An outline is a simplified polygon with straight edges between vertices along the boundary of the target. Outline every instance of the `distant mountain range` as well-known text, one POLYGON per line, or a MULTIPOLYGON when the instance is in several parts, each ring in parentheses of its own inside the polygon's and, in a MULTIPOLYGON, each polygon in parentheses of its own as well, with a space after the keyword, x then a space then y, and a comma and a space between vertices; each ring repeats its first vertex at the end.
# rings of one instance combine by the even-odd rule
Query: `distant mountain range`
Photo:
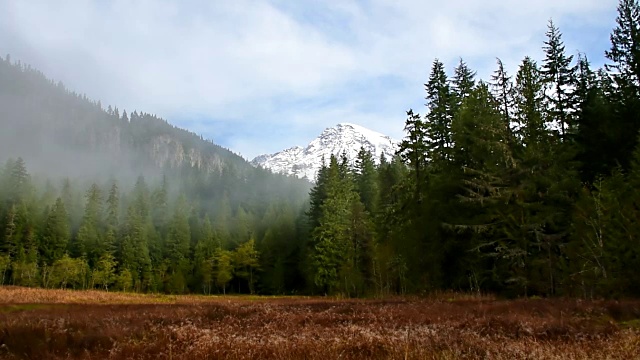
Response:
POLYGON ((327 164, 331 155, 339 156, 344 152, 349 160, 353 163, 361 147, 373 153, 377 162, 381 154, 390 159, 397 149, 399 142, 385 135, 358 125, 347 123, 341 123, 326 129, 305 147, 296 146, 273 154, 260 155, 251 161, 254 166, 263 167, 277 173, 292 175, 314 181, 317 173, 322 165, 323 159, 327 164))

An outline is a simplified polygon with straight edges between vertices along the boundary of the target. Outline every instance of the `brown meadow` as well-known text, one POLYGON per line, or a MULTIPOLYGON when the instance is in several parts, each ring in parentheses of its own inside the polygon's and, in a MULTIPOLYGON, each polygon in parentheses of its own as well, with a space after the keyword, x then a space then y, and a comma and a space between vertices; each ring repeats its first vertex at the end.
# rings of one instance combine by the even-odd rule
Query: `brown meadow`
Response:
POLYGON ((424 298, 395 298, 380 300, 348 300, 324 298, 172 296, 0 287, 0 358, 9 359, 473 359, 640 359, 640 301, 586 301, 561 299, 507 300, 449 294, 424 298))

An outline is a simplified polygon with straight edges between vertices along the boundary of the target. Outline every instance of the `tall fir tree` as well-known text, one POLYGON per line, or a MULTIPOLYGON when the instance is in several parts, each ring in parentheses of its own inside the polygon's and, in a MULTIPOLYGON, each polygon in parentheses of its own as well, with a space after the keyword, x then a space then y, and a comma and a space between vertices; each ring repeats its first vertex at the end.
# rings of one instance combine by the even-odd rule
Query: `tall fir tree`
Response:
POLYGON ((508 128, 511 141, 515 141, 511 137, 513 136, 512 131, 512 123, 514 120, 515 98, 515 90, 512 78, 507 72, 502 61, 498 57, 497 63, 498 68, 491 77, 491 85, 492 93, 497 102, 497 105, 503 117, 504 122, 508 128))
POLYGON ((454 107, 453 112, 456 113, 462 104, 470 95, 475 85, 475 79, 476 73, 470 69, 466 63, 461 58, 458 65, 454 70, 454 74, 451 82, 452 88, 454 107))
POLYGON ((67 252, 67 248, 70 236, 70 232, 68 215, 62 200, 59 196, 54 205, 48 212, 46 218, 40 243, 40 251, 42 262, 47 265, 51 265, 62 257, 67 252))
POLYGON ((429 143, 428 126, 421 118, 420 114, 414 113, 412 109, 407 112, 407 118, 405 124, 405 131, 407 135, 400 145, 398 153, 411 170, 414 196, 417 201, 422 201, 424 186, 426 182, 427 168, 430 147, 429 143))
POLYGON ((575 104, 574 88, 576 81, 575 75, 576 67, 571 65, 574 56, 567 56, 565 50, 565 46, 562 40, 562 35, 559 29, 555 25, 550 19, 548 25, 547 37, 543 49, 545 53, 545 58, 543 62, 541 72, 547 86, 545 93, 549 108, 549 121, 559 126, 559 133, 562 140, 567 141, 570 134, 574 134, 575 120, 574 122, 575 104))
POLYGON ((623 169, 628 170, 631 164, 631 156, 637 144, 637 135, 640 130, 640 6, 637 0, 620 0, 618 8, 618 15, 616 21, 616 26, 613 30, 610 37, 611 43, 611 49, 604 54, 612 62, 605 65, 605 69, 609 72, 614 80, 615 86, 613 94, 613 108, 614 112, 612 120, 609 126, 615 140, 615 147, 608 150, 609 157, 622 165, 623 169))
POLYGON ((427 95, 426 98, 427 114, 425 118, 426 136, 426 140, 429 145, 429 149, 427 157, 435 164, 439 162, 448 160, 450 157, 450 150, 452 146, 451 129, 451 124, 453 117, 454 109, 451 107, 455 99, 448 80, 443 63, 436 59, 433 64, 428 82, 425 85, 427 95))
POLYGON ((361 147, 357 155, 355 165, 355 179, 357 191, 364 206, 366 211, 373 215, 376 211, 377 199, 379 195, 376 178, 376 173, 377 171, 373 156, 370 151, 368 151, 361 147))

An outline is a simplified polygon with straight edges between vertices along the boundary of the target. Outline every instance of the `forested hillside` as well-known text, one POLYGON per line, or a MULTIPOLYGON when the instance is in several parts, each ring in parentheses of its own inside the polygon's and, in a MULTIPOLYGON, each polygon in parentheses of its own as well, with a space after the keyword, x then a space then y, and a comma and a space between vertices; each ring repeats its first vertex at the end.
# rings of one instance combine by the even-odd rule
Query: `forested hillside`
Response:
POLYGON ((462 59, 448 76, 445 64, 435 59, 425 86, 426 109, 422 112, 407 110, 404 140, 394 158, 375 161, 370 153, 361 149, 355 166, 350 166, 345 156, 327 159, 313 184, 254 168, 238 156, 154 116, 137 112, 129 114, 91 101, 47 80, 41 73, 8 59, 0 61, 0 158, 7 160, 0 173, 0 281, 5 284, 69 288, 96 288, 143 291, 220 293, 227 292, 342 294, 353 296, 378 296, 448 290, 491 293, 507 296, 546 296, 605 297, 640 296, 640 119, 640 7, 636 0, 621 0, 605 68, 593 69, 586 54, 566 52, 560 29, 550 20, 539 62, 526 56, 511 75, 499 59, 492 77, 482 81, 462 59))
POLYGON ((434 60, 426 85, 426 109, 423 116, 409 109, 405 126, 406 136, 397 157, 374 167, 370 154, 362 153, 354 170, 335 157, 321 170, 311 196, 313 284, 324 291, 357 294, 417 293, 444 289, 496 293, 508 296, 565 296, 598 297, 640 295, 640 165, 638 138, 640 126, 640 8, 636 0, 621 0, 618 10, 617 25, 611 35, 611 48, 606 51, 607 64, 604 69, 592 69, 586 54, 570 54, 565 50, 560 29, 550 20, 541 62, 526 56, 514 74, 508 74, 499 59, 493 76, 487 80, 476 79, 475 72, 461 60, 449 77, 442 62, 434 60))
POLYGON ((300 242, 305 227, 300 225, 310 186, 308 182, 255 168, 239 156, 192 133, 175 127, 155 116, 135 111, 130 114, 70 92, 61 83, 55 84, 39 72, 8 57, 0 61, 0 159, 4 163, 0 175, 0 283, 32 286, 117 289, 142 291, 195 292, 252 291, 283 292, 300 286, 300 242), (260 278, 253 275, 259 268, 260 278))

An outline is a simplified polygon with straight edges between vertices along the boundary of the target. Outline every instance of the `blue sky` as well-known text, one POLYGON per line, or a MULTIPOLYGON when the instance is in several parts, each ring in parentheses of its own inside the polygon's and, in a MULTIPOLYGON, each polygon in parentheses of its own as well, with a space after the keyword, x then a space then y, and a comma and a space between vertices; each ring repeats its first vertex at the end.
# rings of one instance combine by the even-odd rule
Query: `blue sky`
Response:
POLYGON ((0 53, 6 53, 41 70, 50 77, 62 81, 71 89, 129 112, 136 110, 157 114, 175 125, 189 129, 250 159, 259 154, 275 152, 295 145, 305 145, 327 127, 342 122, 355 123, 401 139, 406 109, 424 112, 424 85, 434 58, 440 58, 451 72, 461 56, 485 80, 495 70, 495 57, 500 57, 513 75, 525 54, 541 61, 547 21, 551 18, 561 29, 568 53, 585 52, 596 67, 604 62, 603 51, 609 48, 609 35, 615 24, 617 0, 482 0, 369 0, 175 1, 129 0, 99 1, 0 0, 0 53))

